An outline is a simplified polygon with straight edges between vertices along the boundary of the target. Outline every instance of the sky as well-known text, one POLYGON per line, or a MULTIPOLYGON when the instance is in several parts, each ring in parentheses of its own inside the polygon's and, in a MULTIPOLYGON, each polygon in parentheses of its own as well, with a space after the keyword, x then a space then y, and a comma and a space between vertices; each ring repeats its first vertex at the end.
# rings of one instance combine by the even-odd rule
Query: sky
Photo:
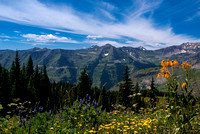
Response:
POLYGON ((94 45, 102 46, 108 43, 116 47, 128 46, 135 47, 143 46, 147 49, 152 50, 163 48, 174 45, 179 45, 188 42, 200 42, 200 0, 0 0, 0 50, 8 49, 15 50, 20 50, 29 49, 36 47, 54 49, 60 48, 63 49, 81 49, 88 48, 94 45))

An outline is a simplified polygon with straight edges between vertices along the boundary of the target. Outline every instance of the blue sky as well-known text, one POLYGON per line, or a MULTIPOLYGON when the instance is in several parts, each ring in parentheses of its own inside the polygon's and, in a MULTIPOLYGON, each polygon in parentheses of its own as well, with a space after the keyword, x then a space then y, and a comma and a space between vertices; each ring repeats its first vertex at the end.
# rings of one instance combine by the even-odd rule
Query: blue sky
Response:
POLYGON ((137 47, 142 46, 148 49, 157 49, 175 45, 179 45, 186 42, 200 42, 200 0, 0 0, 0 49, 8 49, 17 50, 29 49, 35 47, 46 47, 52 49, 58 48, 67 49, 78 49, 87 48, 93 45, 97 45, 101 46, 109 43, 116 47, 127 46, 137 47))

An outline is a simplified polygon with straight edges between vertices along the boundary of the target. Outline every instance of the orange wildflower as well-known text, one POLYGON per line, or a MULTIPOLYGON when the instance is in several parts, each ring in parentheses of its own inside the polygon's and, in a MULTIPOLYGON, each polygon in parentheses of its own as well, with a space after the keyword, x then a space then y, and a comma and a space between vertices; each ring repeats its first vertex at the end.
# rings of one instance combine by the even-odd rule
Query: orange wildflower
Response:
POLYGON ((157 76, 157 78, 162 77, 163 76, 160 72, 157 76))
POLYGON ((175 65, 173 66, 179 66, 179 64, 177 60, 175 60, 173 64, 175 65))
POLYGON ((170 77, 171 75, 172 74, 168 71, 165 72, 163 77, 166 78, 170 77))
POLYGON ((161 62, 161 66, 166 67, 167 64, 165 60, 162 60, 161 62))
POLYGON ((181 87, 184 88, 186 85, 186 83, 184 82, 181 87))
POLYGON ((190 63, 185 62, 180 65, 182 65, 182 69, 185 70, 192 66, 193 65, 188 64, 190 63))

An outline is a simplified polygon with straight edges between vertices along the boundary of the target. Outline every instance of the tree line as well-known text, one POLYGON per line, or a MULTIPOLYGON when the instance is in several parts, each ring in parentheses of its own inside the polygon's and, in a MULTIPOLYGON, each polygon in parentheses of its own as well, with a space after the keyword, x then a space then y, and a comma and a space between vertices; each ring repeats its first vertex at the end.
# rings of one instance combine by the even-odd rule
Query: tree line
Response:
MULTIPOLYGON (((31 102, 33 108, 38 107, 43 107, 45 110, 54 109, 54 110, 62 108, 67 105, 72 105, 75 100, 83 99, 86 95, 90 97, 93 101, 99 105, 102 105, 102 109, 108 111, 112 110, 114 104, 119 104, 126 107, 131 107, 137 112, 140 107, 144 107, 144 96, 140 92, 139 85, 138 83, 134 86, 129 76, 129 70, 127 66, 125 67, 123 75, 123 79, 119 86, 119 91, 110 91, 105 89, 105 87, 100 88, 96 87, 92 87, 92 83, 90 78, 85 68, 80 75, 77 84, 73 84, 66 82, 51 82, 47 74, 46 66, 44 65, 40 68, 37 64, 34 68, 33 63, 31 56, 30 55, 27 64, 20 65, 20 59, 16 50, 16 55, 11 67, 9 71, 0 65, 0 103, 3 107, 5 109, 1 111, 1 115, 5 115, 9 108, 7 105, 17 98, 20 99, 20 102, 24 102, 26 101, 31 102)), ((147 94, 151 99, 151 104, 154 105, 156 101, 156 96, 158 92, 154 85, 154 81, 152 77, 151 88, 147 94)))

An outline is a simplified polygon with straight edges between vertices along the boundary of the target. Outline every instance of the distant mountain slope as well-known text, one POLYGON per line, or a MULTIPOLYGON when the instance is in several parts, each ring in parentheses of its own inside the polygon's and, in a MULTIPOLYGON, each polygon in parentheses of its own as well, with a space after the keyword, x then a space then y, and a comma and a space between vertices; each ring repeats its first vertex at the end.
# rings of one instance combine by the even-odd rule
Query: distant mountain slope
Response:
MULTIPOLYGON (((132 79, 137 79, 146 77, 154 75, 158 72, 158 68, 162 59, 176 59, 180 61, 188 61, 193 64, 193 68, 200 68, 200 43, 185 43, 178 46, 173 46, 153 51, 151 50, 147 50, 142 47, 135 48, 129 47, 125 47, 117 48, 109 44, 107 44, 101 47, 97 46, 93 46, 87 49, 73 50, 53 49, 53 50, 45 48, 35 48, 27 50, 18 51, 21 63, 27 63, 30 54, 32 58, 35 66, 37 64, 40 66, 46 64, 49 76, 52 81, 67 81, 72 83, 76 83, 78 79, 80 72, 85 68, 90 76, 92 80, 94 86, 102 87, 104 84, 108 90, 121 81, 125 65, 129 66, 132 79), (145 70, 151 70, 148 74, 145 70)), ((0 50, 0 61, 1 65, 9 69, 15 56, 15 51, 9 50, 0 50)))

